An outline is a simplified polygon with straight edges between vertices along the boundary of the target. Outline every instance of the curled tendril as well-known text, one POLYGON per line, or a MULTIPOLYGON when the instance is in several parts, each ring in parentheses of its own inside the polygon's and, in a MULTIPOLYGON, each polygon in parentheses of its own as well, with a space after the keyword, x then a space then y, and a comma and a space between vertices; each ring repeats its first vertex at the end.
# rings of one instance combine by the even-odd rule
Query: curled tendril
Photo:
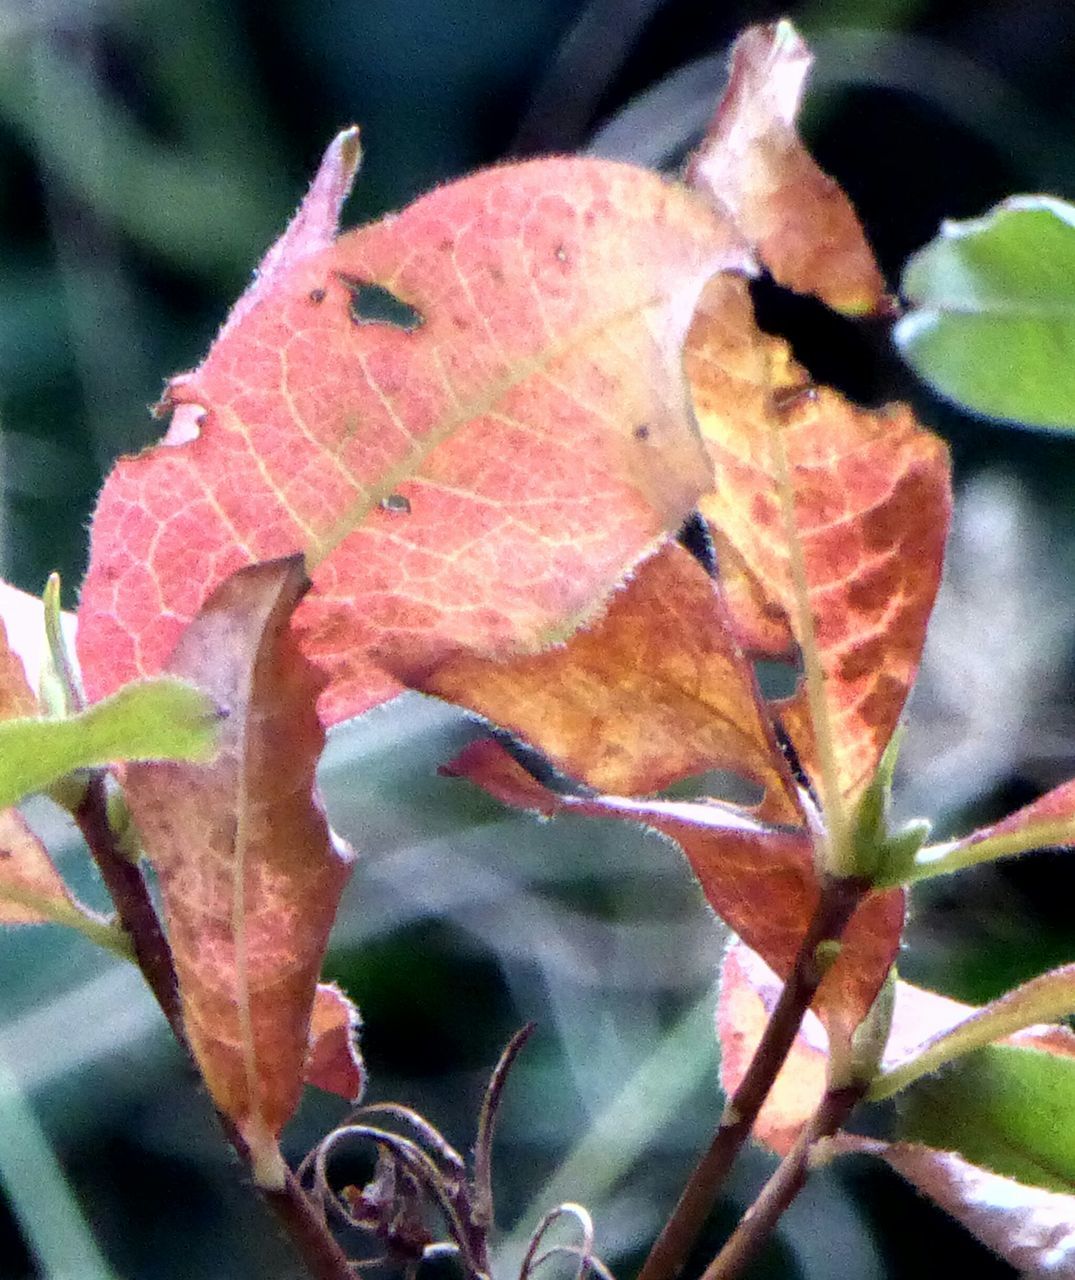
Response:
POLYGON ((577 1259, 577 1266, 574 1280, 586 1280, 592 1271, 601 1280, 613 1280, 605 1264, 594 1255, 594 1225, 590 1214, 583 1206, 570 1202, 565 1202, 545 1214, 531 1236, 527 1251, 520 1268, 519 1280, 528 1280, 533 1273, 549 1259, 556 1256, 571 1256, 577 1259), (561 1218, 571 1218, 579 1225, 583 1240, 580 1246, 554 1245, 539 1253, 542 1242, 551 1227, 561 1218))

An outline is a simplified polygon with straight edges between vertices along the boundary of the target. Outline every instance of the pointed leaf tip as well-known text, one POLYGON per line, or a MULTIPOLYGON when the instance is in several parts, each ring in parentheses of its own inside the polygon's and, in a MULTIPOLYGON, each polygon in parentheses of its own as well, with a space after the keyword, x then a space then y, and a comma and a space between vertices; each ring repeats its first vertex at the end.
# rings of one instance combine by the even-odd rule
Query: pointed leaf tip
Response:
POLYGON ((687 180, 727 212, 778 283, 802 293, 812 293, 837 310, 852 314, 882 314, 889 310, 884 281, 851 202, 836 182, 823 172, 803 146, 794 127, 813 55, 788 20, 747 29, 737 40, 732 51, 728 86, 701 145, 689 164, 687 180))
POLYGON ((219 756, 211 766, 139 765, 129 768, 126 789, 131 808, 160 881, 189 1041, 216 1105, 233 1119, 257 1152, 260 1180, 276 1179, 275 1139, 297 1105, 310 1045, 310 1025, 321 961, 351 860, 334 842, 315 791, 315 769, 325 739, 315 708, 324 680, 300 653, 290 625, 291 615, 308 584, 300 557, 245 567, 223 582, 184 632, 169 664, 172 671, 205 684, 230 713, 222 727, 219 756))

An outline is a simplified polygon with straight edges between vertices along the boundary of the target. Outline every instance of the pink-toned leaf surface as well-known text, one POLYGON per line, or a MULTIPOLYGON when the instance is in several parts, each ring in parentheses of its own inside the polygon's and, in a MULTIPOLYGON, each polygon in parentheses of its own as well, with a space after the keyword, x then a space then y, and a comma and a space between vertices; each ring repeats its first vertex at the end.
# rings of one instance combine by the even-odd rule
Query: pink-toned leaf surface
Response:
POLYGON ((0 809, 0 924, 26 924, 43 922, 53 918, 46 908, 50 905, 73 911, 75 904, 44 846, 16 808, 0 809))
POLYGON ((410 685, 463 704, 536 746, 564 772, 598 791, 626 796, 651 794, 681 779, 710 770, 733 771, 764 788, 755 816, 769 821, 798 823, 803 820, 796 791, 757 693, 753 672, 736 643, 719 589, 681 545, 670 543, 640 566, 629 582, 613 597, 606 614, 559 646, 540 655, 495 663, 460 654, 427 671, 399 672, 410 685))
MULTIPOLYGON (((537 783, 496 744, 486 740, 469 746, 444 770, 454 776, 466 777, 505 803, 551 816, 560 813, 634 821, 663 833, 683 849, 710 905, 720 917, 782 977, 789 973, 819 897, 811 842, 805 830, 761 824, 733 807, 714 803, 641 800, 605 795, 589 797, 556 794, 537 783)), ((858 909, 845 934, 841 954, 823 980, 815 1004, 825 1017, 838 1019, 840 1026, 856 1025, 870 1008, 895 958, 904 920, 904 895, 899 889, 871 895, 858 909)))
POLYGON ((190 407, 180 442, 122 460, 106 483, 93 524, 91 564, 80 606, 79 652, 91 698, 136 674, 157 672, 207 593, 239 564, 304 551, 315 587, 296 615, 306 652, 331 675, 320 709, 327 724, 358 713, 399 690, 379 656, 425 665, 461 647, 492 656, 538 649, 573 631, 638 560, 679 523, 711 483, 710 463, 698 437, 682 373, 681 348, 699 291, 714 272, 751 266, 739 236, 700 199, 641 170, 602 161, 559 159, 498 168, 436 190, 398 215, 342 236, 328 249, 286 260, 214 345, 200 369, 173 382, 165 400, 190 407), (404 327, 368 319, 362 298, 385 290, 411 311, 404 327))
MULTIPOLYGON (((824 697, 839 789, 853 799, 869 781, 895 727, 918 666, 927 623, 939 583, 951 506, 948 454, 942 442, 920 427, 904 405, 874 412, 857 409, 828 388, 816 388, 792 358, 787 344, 758 332, 744 283, 724 275, 707 286, 688 339, 686 362, 700 425, 714 462, 716 486, 701 504, 715 531, 725 590, 745 647, 761 656, 787 659, 806 638, 797 606, 796 575, 800 570, 824 681, 824 697)), ((811 773, 817 775, 813 727, 804 690, 782 708, 783 719, 811 773)))
POLYGON ((304 1071, 305 1083, 340 1096, 350 1102, 357 1102, 364 1091, 366 1076, 364 1065, 358 1046, 358 1032, 361 1025, 358 1010, 346 995, 335 985, 322 983, 317 986, 310 1023, 308 1051, 304 1071))
MULTIPOLYGON (((738 940, 730 946, 723 961, 716 1019, 722 1088, 730 1098, 744 1077, 782 989, 783 983, 755 952, 738 940)), ((752 1131, 754 1138, 782 1156, 792 1149, 802 1127, 816 1109, 827 1083, 828 1039, 821 1023, 813 1012, 808 1010, 802 1026, 763 1106, 752 1131)))
MULTIPOLYGON (((28 682, 24 661, 9 642, 7 624, 0 614, 0 719, 38 715, 37 699, 28 682)), ((40 634, 40 645, 44 647, 44 632, 42 623, 40 634)), ((40 620, 40 602, 33 602, 38 604, 37 614, 40 620)), ((8 600, 2 600, 0 604, 7 604, 8 600)), ((25 597, 29 602, 33 598, 25 597)))
POLYGON ((873 1154, 886 1162, 1024 1276, 1042 1280, 1066 1280, 1075 1275, 1075 1196, 1028 1186, 973 1165, 956 1153, 939 1151, 918 1143, 888 1143, 842 1134, 835 1141, 835 1149, 842 1152, 873 1154))
POLYGON ((801 143, 794 126, 813 55, 788 21, 746 29, 733 48, 728 86, 702 144, 690 164, 687 177, 744 229, 776 281, 797 291, 815 294, 836 309, 856 314, 887 311, 884 282, 853 207, 838 183, 823 173, 801 143))
MULTIPOLYGON (((905 1064, 925 1054, 922 1062, 933 1072, 963 1052, 994 1042, 1066 1057, 1075 1056, 1075 1036, 1066 1026, 1036 1025, 1034 1020, 1048 1015, 1059 1017, 1071 979, 1069 967, 1035 979, 979 1009, 902 981, 897 982, 891 1030, 883 1057, 884 1072, 903 1070, 905 1064), (951 1054, 930 1054, 931 1046, 952 1044, 951 1054)), ((723 963, 717 1017, 722 1087, 730 1096, 741 1082, 782 988, 781 980, 757 953, 739 941, 730 946, 723 963)), ((779 1154, 786 1154, 819 1103, 826 1084, 829 1041, 822 1023, 811 1013, 806 1018, 755 1127, 753 1136, 779 1154)), ((879 1096, 889 1096, 884 1075, 878 1078, 879 1096)), ((903 1087, 913 1082, 909 1073, 903 1087)))
POLYGON ((260 1162, 259 1177, 272 1175, 276 1136, 294 1111, 301 1090, 320 962, 351 861, 333 841, 315 792, 314 771, 325 738, 313 707, 324 680, 300 653, 288 623, 306 584, 300 561, 269 562, 235 573, 213 593, 177 645, 167 670, 200 684, 226 711, 217 759, 210 765, 140 764, 129 767, 125 791, 161 885, 166 923, 178 973, 186 1033, 215 1103, 234 1121, 260 1162))

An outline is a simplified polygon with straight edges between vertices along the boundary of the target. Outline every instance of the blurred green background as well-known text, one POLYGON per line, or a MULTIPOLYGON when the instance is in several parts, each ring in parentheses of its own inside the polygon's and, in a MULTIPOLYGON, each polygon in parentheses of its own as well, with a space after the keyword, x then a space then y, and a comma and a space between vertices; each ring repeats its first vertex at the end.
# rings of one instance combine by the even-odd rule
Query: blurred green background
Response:
MULTIPOLYGON (((86 523, 104 470, 159 433, 145 411, 167 375, 196 364, 260 255, 285 223, 335 130, 360 122, 367 155, 348 220, 368 220, 452 176, 511 155, 586 149, 665 167, 678 163, 719 89, 726 47, 742 25, 790 12, 819 55, 804 126, 819 157, 856 199, 890 279, 946 217, 971 217, 1015 190, 1075 196, 1075 11, 1067 0, 822 0, 786 6, 631 0, 3 0, 0 4, 0 574, 33 592, 59 567, 71 598, 84 567, 86 523)), ((363 1006, 372 1097, 413 1104, 466 1150, 487 1074, 511 1031, 531 1017, 540 1026, 510 1082, 496 1168, 503 1242, 496 1275, 508 1280, 528 1230, 558 1199, 581 1199, 597 1217, 599 1247, 620 1277, 629 1277, 720 1112, 710 1007, 721 940, 674 848, 615 826, 520 819, 434 770, 477 730, 457 714, 414 696, 336 734, 323 769, 331 813, 362 854, 342 911, 328 968, 363 1006)), ((301 1276, 217 1137, 207 1107, 132 970, 44 927, 0 936, 0 1169, 10 1206, 0 1217, 0 1276, 141 1280, 301 1276)), ((907 396, 954 447, 961 496, 948 573, 904 749, 899 808, 934 818, 942 835, 996 815, 1074 773, 1075 440, 973 420, 929 397, 892 355, 886 336, 758 286, 764 321, 790 335, 812 372, 868 402, 907 396)), ((1075 955, 1072 859, 1051 854, 968 875, 918 895, 903 970, 912 979, 971 1001, 1075 955)), ((930 1276, 960 1264, 984 1280, 1012 1274, 894 1179, 860 1162, 816 1177, 756 1273, 814 1280, 930 1276)), ((42 802, 32 811, 86 898, 101 897, 69 827, 42 802)), ((712 1226, 711 1246, 752 1195, 769 1162, 757 1151, 746 1157, 712 1226)), ((288 1138, 297 1158, 342 1114, 327 1098, 312 1096, 288 1138)))

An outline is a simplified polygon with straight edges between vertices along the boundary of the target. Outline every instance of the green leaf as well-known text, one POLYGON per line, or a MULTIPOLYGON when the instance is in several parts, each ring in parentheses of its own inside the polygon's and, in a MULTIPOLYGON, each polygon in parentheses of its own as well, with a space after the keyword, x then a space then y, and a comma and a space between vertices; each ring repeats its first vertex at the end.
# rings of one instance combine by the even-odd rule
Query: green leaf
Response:
POLYGON ((974 1164, 1033 1186, 1070 1193, 1075 1190, 1075 1057, 1006 1045, 994 1045, 969 1055, 938 1076, 922 1080, 902 1095, 898 1137, 903 1141, 918 1141, 943 1151, 955 1152, 974 1164))
MULTIPOLYGON (((891 1097, 921 1077, 935 1072, 943 1066, 1014 1033, 1043 1024, 1055 1022, 1075 1012, 1075 964, 1070 964, 1041 975, 1009 991, 944 1031, 932 1037, 902 1060, 891 1066, 874 1082, 869 1095, 874 1101, 891 1097)), ((919 993, 921 999, 928 993, 919 993)))
POLYGON ((980 414, 1036 426, 1075 429, 1075 207, 1054 198, 1023 196, 1004 201, 979 220, 944 223, 937 237, 908 261, 900 287, 913 308, 896 327, 894 338, 912 369, 940 393, 980 414))
POLYGON ((17 803, 26 796, 47 789, 59 779, 77 769, 104 765, 114 761, 175 759, 206 763, 215 753, 216 729, 221 713, 215 703, 193 685, 177 679, 163 678, 133 682, 80 714, 61 719, 17 718, 0 722, 0 809, 17 803))

